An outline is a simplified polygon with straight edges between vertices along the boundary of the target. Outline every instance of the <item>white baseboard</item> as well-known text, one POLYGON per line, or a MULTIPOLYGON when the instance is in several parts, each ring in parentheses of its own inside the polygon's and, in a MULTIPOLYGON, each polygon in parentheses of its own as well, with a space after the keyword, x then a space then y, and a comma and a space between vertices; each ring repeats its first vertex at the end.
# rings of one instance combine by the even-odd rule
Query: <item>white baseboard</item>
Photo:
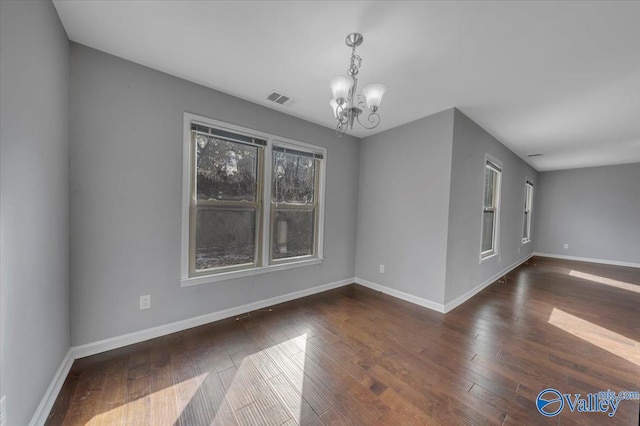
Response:
POLYGON ((33 416, 29 424, 31 426, 37 426, 44 425, 47 418, 64 383, 73 363, 74 359, 73 354, 70 348, 62 361, 42 399, 33 416))
POLYGON ((416 304, 441 313, 444 313, 444 305, 439 303, 403 292, 360 278, 355 277, 355 281, 356 283, 391 296, 416 304))
POLYGON ((468 300, 498 279, 528 260, 534 255, 532 254, 525 258, 514 263, 472 289, 460 296, 444 305, 427 299, 422 298, 406 293, 360 278, 355 278, 356 283, 372 289, 386 294, 430 309, 442 313, 448 313, 468 300))
POLYGON ((482 283, 468 291, 462 295, 449 302, 445 303, 444 312, 446 313, 451 311, 462 304, 493 283, 498 279, 527 261, 534 255, 532 254, 527 257, 514 263, 511 265, 505 268, 482 283))
POLYGON ((610 260, 580 257, 563 255, 552 254, 546 253, 534 252, 535 257, 536 256, 553 258, 586 262, 604 264, 629 267, 640 268, 640 263, 625 262, 610 260))
POLYGON ((350 278, 283 295, 204 315, 159 326, 78 346, 70 348, 75 359, 81 358, 114 349, 148 340, 220 320, 236 316, 277 304, 304 297, 353 283, 356 278, 350 278))

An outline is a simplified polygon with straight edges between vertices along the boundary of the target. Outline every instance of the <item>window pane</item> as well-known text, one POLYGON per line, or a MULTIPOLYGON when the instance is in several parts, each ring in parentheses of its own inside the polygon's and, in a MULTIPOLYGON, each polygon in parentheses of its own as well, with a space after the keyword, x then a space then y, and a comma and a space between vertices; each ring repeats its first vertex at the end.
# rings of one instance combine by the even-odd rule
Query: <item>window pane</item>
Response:
POLYGON ((482 241, 482 245, 481 250, 483 252, 488 251, 493 249, 493 238, 494 216, 495 213, 492 211, 483 213, 482 241))
POLYGON ((528 217, 528 212, 525 212, 524 215, 524 224, 523 235, 523 239, 528 240, 528 230, 529 226, 528 217))
POLYGON ((314 239, 314 225, 315 209, 311 210, 275 210, 275 214, 272 245, 272 255, 273 259, 278 259, 308 255, 313 255, 314 239))
POLYGON ((484 207, 494 207, 494 193, 496 173, 491 169, 487 167, 485 170, 485 178, 484 201, 484 207))
POLYGON ((314 204, 315 178, 315 161, 313 157, 294 153, 273 151, 273 201, 277 203, 281 202, 314 204))
POLYGON ((258 147, 232 142, 203 135, 196 133, 197 177, 197 198, 201 200, 215 199, 222 200, 238 200, 255 201, 257 190, 257 169, 258 147))
POLYGON ((255 262, 256 256, 256 208, 197 206, 196 248, 196 269, 200 270, 255 262))

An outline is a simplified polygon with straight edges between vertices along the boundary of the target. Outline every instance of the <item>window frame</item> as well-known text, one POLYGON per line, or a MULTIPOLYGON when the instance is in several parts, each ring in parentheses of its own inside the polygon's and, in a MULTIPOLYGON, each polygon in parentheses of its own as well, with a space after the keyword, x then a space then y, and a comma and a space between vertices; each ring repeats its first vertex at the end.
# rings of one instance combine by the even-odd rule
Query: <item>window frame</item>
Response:
POLYGON ((480 236, 480 254, 479 259, 480 263, 495 256, 499 256, 500 252, 500 224, 502 180, 503 166, 501 161, 487 154, 485 156, 482 178, 482 202, 480 236), (485 205, 486 191, 486 178, 488 169, 493 170, 496 174, 496 178, 494 182, 493 198, 493 207, 490 208, 493 213, 493 222, 492 245, 491 249, 483 251, 484 223, 484 213, 488 211, 485 205))
POLYGON ((182 211, 181 266, 180 284, 182 287, 203 284, 322 263, 324 259, 324 221, 327 148, 259 131, 186 112, 183 118, 183 166, 182 211), (265 140, 267 145, 258 149, 257 204, 256 238, 257 254, 255 263, 229 266, 201 271, 195 271, 195 257, 191 254, 195 247, 195 217, 196 211, 193 207, 197 200, 195 180, 196 174, 195 155, 191 129, 193 123, 254 138, 265 140), (274 146, 283 146, 291 149, 321 156, 321 160, 316 162, 315 191, 317 195, 314 234, 314 254, 282 259, 272 261, 271 257, 272 235, 272 172, 273 162, 272 155, 274 146))
POLYGON ((529 243, 532 241, 531 235, 532 223, 533 199, 535 186, 532 180, 528 178, 525 178, 524 208, 523 215, 523 234, 526 228, 527 236, 522 238, 522 245, 529 243))
MULTIPOLYGON (((211 275, 214 268, 197 270, 195 257, 196 247, 197 217, 199 206, 208 206, 216 208, 225 208, 251 209, 255 210, 255 232, 254 241, 255 245, 254 262, 238 264, 215 268, 217 273, 236 271, 261 266, 262 262, 262 212, 264 208, 263 192, 264 160, 264 153, 266 146, 259 144, 253 144, 235 140, 229 137, 221 138, 226 141, 254 147, 256 148, 256 194, 255 201, 219 200, 199 200, 197 194, 197 159, 194 151, 195 143, 193 131, 190 131, 190 147, 189 160, 190 174, 189 233, 189 277, 195 277, 211 275)), ((253 135, 243 134, 243 136, 256 137, 253 135)), ((228 130, 219 128, 219 130, 228 130)))
MULTIPOLYGON (((299 145, 293 145, 282 140, 275 140, 270 150, 272 156, 275 147, 282 148, 285 150, 289 149, 293 151, 301 151, 305 153, 313 155, 314 163, 314 202, 312 205, 299 203, 278 203, 273 200, 273 187, 269 192, 270 227, 269 238, 269 264, 273 265, 277 264, 288 263, 317 257, 319 249, 318 244, 319 215, 320 207, 321 169, 324 162, 308 151, 301 150, 299 145), (314 217, 314 234, 312 246, 312 254, 278 259, 274 259, 273 246, 274 233, 276 232, 275 219, 275 214, 278 210, 301 211, 313 211, 314 217)), ((271 176, 271 184, 273 185, 273 176, 271 176)), ((273 166, 273 157, 270 162, 273 166)), ((272 165, 271 170, 274 170, 272 165)))

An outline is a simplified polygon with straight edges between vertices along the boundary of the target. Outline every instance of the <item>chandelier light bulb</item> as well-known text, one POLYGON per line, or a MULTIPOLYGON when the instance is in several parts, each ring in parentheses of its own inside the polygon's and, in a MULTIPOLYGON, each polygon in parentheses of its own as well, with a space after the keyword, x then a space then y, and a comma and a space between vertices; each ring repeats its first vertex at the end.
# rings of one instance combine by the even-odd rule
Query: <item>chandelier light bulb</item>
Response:
POLYGON ((353 84, 353 79, 345 75, 341 75, 336 77, 331 80, 331 87, 333 94, 333 98, 337 100, 346 99, 349 97, 349 92, 353 84))
POLYGON ((379 84, 373 84, 366 86, 361 93, 365 96, 368 108, 375 112, 379 107, 381 103, 381 100, 386 90, 386 86, 379 84))

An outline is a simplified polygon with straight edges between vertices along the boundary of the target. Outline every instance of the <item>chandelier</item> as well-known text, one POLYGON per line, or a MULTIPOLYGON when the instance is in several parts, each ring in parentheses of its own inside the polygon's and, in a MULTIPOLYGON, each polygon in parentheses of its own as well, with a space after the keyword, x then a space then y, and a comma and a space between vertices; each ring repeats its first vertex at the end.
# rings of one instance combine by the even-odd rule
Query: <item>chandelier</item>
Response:
POLYGON ((347 130, 352 129, 355 121, 368 130, 378 126, 381 118, 377 112, 386 89, 382 84, 372 84, 364 87, 361 94, 357 94, 357 77, 362 60, 356 53, 356 49, 363 41, 363 36, 358 33, 351 33, 346 38, 345 42, 352 50, 349 68, 346 75, 340 75, 331 80, 331 87, 333 94, 333 99, 329 102, 337 121, 336 132, 340 138, 347 130), (368 107, 368 114, 362 122, 360 117, 365 111, 368 107))

